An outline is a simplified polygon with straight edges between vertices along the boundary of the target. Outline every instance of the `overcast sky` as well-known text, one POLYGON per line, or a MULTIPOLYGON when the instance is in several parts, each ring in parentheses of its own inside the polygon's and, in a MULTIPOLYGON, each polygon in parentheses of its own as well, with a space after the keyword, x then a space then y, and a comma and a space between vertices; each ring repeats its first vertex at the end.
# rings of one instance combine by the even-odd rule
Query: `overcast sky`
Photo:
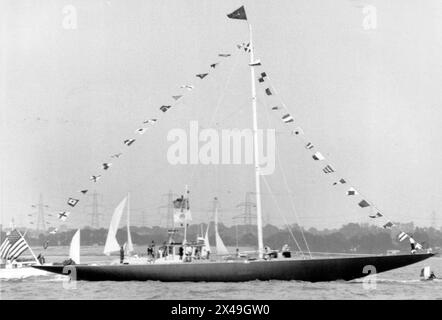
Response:
MULTIPOLYGON (((0 3, 1 37, 0 41, 1 183, 1 217, 5 225, 14 217, 17 223, 28 226, 41 192, 50 212, 65 208, 68 196, 81 199, 67 223, 68 227, 91 224, 84 208, 92 200, 77 193, 81 189, 95 190, 103 196, 101 226, 108 226, 113 209, 129 191, 134 224, 165 225, 166 219, 157 207, 165 204, 164 192, 182 193, 185 184, 189 184, 194 222, 208 222, 212 198, 217 196, 221 203, 220 221, 232 225, 232 218, 242 212, 235 206, 243 201, 247 191, 254 191, 253 167, 249 165, 236 166, 170 165, 166 158, 168 148, 167 133, 174 128, 188 129, 189 121, 198 120, 201 127, 221 129, 252 127, 248 56, 237 51, 236 44, 248 41, 247 23, 227 19, 226 14, 244 4, 254 30, 255 52, 295 119, 309 138, 351 184, 355 186, 391 220, 430 226, 434 210, 437 226, 441 225, 442 137, 442 4, 438 1, 391 0, 387 1, 317 0, 239 1, 163 1, 57 1, 9 0, 0 3), (161 116, 156 126, 139 138, 135 132, 144 119, 158 117, 160 105, 172 103, 171 96, 182 93, 179 86, 190 82, 196 86, 177 106, 161 116), (373 5, 377 12, 376 27, 367 31, 363 26, 364 16, 363 7, 373 5), (73 5, 77 15, 77 29, 63 28, 66 5, 73 5), (99 164, 110 161, 109 155, 124 152, 108 172, 103 173, 99 164), (220 61, 220 65, 204 80, 196 79, 195 74, 209 71, 209 64, 220 61), (93 186, 88 179, 91 174, 103 174, 103 178, 93 186), (138 138, 130 148, 121 142, 127 138, 138 138), (227 60, 216 56, 221 52, 235 53, 227 60)), ((345 188, 334 188, 302 145, 286 134, 281 120, 268 114, 262 92, 258 109, 260 127, 277 129, 277 144, 283 170, 287 176, 298 219, 292 210, 280 168, 267 178, 275 197, 262 184, 264 222, 282 225, 285 219, 308 227, 325 228, 336 227, 349 222, 369 222, 368 214, 345 196, 345 188)))

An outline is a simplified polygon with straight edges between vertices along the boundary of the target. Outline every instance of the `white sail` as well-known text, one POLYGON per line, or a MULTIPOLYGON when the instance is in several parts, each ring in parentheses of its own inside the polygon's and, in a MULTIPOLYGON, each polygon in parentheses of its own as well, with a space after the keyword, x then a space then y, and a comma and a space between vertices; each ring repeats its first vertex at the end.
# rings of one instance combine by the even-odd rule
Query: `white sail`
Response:
POLYGON ((215 208, 215 231, 216 249, 216 253, 220 255, 229 254, 229 253, 220 236, 218 230, 218 210, 219 209, 215 208))
POLYGON ((206 253, 212 251, 210 250, 209 235, 209 230, 210 222, 207 227, 204 239, 204 249, 206 253))
POLYGON ((71 241, 69 254, 69 258, 73 260, 76 264, 80 264, 80 229, 78 229, 76 233, 74 235, 71 241))
POLYGON ((127 204, 127 238, 126 253, 129 254, 133 252, 134 251, 133 244, 131 237, 130 226, 130 208, 129 193, 127 199, 128 199, 127 204))
POLYGON ((116 208, 113 215, 109 228, 104 250, 104 254, 109 255, 111 254, 109 253, 115 252, 120 250, 120 246, 116 238, 116 234, 118 230, 118 228, 127 199, 127 197, 125 197, 116 208))

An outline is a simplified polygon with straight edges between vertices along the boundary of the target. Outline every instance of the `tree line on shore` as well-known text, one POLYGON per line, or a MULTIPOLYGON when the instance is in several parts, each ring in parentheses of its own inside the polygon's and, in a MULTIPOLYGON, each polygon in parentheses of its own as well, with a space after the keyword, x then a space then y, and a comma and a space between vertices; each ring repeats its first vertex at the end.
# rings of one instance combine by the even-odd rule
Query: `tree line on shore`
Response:
MULTIPOLYGON (((408 241, 399 242, 396 235, 389 230, 366 224, 349 223, 338 229, 331 229, 317 230, 313 228, 306 230, 294 224, 288 228, 282 228, 271 225, 266 225, 263 230, 264 244, 273 249, 280 249, 283 245, 288 244, 292 250, 298 250, 316 252, 356 253, 384 253, 389 250, 409 251, 410 246, 408 241)), ((250 225, 227 226, 218 224, 219 233, 226 246, 257 247, 257 237, 256 226, 250 225)), ((158 245, 168 240, 168 229, 164 227, 142 227, 132 226, 131 231, 131 236, 134 244, 141 246, 148 246, 153 241, 158 245)), ((54 234, 27 232, 26 239, 31 246, 42 246, 46 244, 50 246, 68 246, 76 230, 68 230, 54 234)), ((411 223, 401 225, 426 248, 435 248, 442 247, 442 229, 437 229, 430 227, 416 227, 411 223)), ((94 229, 86 227, 81 230, 81 246, 90 246, 95 245, 104 246, 107 235, 107 229, 94 229)), ((206 230, 207 225, 190 225, 187 230, 187 240, 194 240, 206 230)), ((127 238, 126 228, 118 229, 117 238, 123 244, 127 238)), ((209 241, 213 246, 215 242, 214 228, 213 223, 209 228, 209 241)), ((177 234, 175 241, 182 241, 182 234, 177 234)), ((4 231, 1 238, 5 237, 4 231)))

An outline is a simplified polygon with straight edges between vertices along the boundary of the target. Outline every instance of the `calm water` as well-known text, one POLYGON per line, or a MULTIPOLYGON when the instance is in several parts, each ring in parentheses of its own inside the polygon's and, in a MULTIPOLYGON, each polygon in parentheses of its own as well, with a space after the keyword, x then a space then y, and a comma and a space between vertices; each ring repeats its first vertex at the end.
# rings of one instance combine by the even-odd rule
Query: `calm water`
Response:
MULTIPOLYGON (((165 283, 153 281, 141 282, 93 282, 77 281, 75 289, 66 287, 66 281, 64 276, 56 275, 29 278, 21 280, 0 280, 0 299, 442 299, 442 280, 428 281, 419 281, 420 270, 424 266, 429 265, 437 276, 442 277, 442 258, 436 257, 417 264, 377 275, 376 288, 368 289, 364 288, 364 280, 346 282, 342 281, 322 283, 311 283, 295 281, 254 281, 243 283, 165 283)), ((46 256, 48 261, 62 261, 65 257, 68 248, 49 248, 46 256)), ((83 262, 103 260, 106 258, 97 254, 101 248, 88 248, 82 251, 83 262)))

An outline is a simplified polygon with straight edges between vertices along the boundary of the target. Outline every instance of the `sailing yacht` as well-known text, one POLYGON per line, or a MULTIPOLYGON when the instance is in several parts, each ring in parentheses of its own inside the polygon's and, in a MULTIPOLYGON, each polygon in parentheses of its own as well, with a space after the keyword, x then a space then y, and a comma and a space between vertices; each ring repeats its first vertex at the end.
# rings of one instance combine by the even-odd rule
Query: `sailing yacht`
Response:
MULTIPOLYGON (((167 257, 161 257, 155 261, 146 261, 139 263, 127 263, 107 265, 75 265, 77 280, 100 281, 125 281, 136 280, 143 281, 150 280, 170 282, 174 281, 236 282, 258 280, 294 280, 315 282, 322 281, 349 280, 363 277, 368 275, 365 271, 367 266, 378 273, 406 266, 433 257, 433 253, 422 253, 389 255, 318 258, 311 257, 302 259, 288 255, 276 255, 275 259, 266 254, 264 247, 263 234, 259 160, 258 145, 258 132, 255 67, 260 64, 255 60, 251 24, 249 24, 249 39, 248 51, 250 55, 251 91, 253 131, 256 207, 256 213, 258 245, 257 256, 232 259, 188 259, 183 253, 189 247, 191 252, 204 249, 207 253, 208 241, 208 228, 205 237, 206 241, 194 244, 186 241, 187 213, 183 213, 184 221, 184 239, 182 243, 169 242, 166 246, 167 257)), ((126 199, 116 208, 111 224, 104 252, 109 254, 120 249, 115 237, 118 226, 126 199)), ((215 208, 215 227, 217 254, 229 254, 218 234, 218 216, 215 208)), ((60 274, 64 271, 62 266, 34 266, 36 268, 60 274)), ((228 16, 229 18, 244 19, 245 15, 244 8, 242 7, 228 16)), ((176 203, 183 204, 188 197, 188 190, 185 197, 176 203)), ((128 244, 131 243, 128 237, 128 244)))

